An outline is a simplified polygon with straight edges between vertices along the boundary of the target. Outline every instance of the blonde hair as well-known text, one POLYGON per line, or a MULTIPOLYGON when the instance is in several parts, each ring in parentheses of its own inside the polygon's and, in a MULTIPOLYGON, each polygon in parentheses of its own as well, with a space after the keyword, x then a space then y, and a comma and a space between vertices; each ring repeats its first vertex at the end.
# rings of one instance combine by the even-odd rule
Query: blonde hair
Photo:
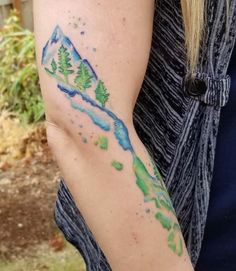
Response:
MULTIPOLYGON (((205 11, 205 0, 181 0, 182 11, 183 17, 183 21, 185 32, 185 44, 187 52, 187 65, 188 73, 193 74, 196 68, 198 62, 199 56, 200 47, 203 34, 204 27, 205 11)), ((225 0, 226 2, 226 17, 228 17, 229 9, 229 0, 225 0)))

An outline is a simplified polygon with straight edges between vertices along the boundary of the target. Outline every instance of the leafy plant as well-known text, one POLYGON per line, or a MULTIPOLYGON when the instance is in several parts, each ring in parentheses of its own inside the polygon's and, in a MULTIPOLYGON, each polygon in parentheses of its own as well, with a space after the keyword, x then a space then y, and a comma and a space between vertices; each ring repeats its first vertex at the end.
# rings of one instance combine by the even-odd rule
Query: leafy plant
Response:
POLYGON ((96 101, 97 99, 101 104, 104 108, 105 106, 105 105, 108 99, 110 94, 108 93, 106 88, 104 84, 100 79, 98 83, 98 84, 95 90, 96 97, 96 101))
POLYGON ((36 122, 42 119, 44 115, 44 111, 42 99, 40 91, 38 74, 36 65, 35 54, 35 42, 33 33, 28 30, 21 27, 19 21, 19 17, 17 12, 14 9, 11 13, 9 18, 5 20, 5 25, 0 31, 0 56, 1 60, 0 65, 0 110, 7 109, 18 114, 20 116, 21 120, 27 123, 36 122))
POLYGON ((68 83, 68 75, 73 73, 74 71, 69 69, 72 67, 71 62, 70 64, 71 58, 69 57, 70 53, 69 53, 67 48, 62 45, 59 49, 58 55, 59 61, 59 72, 64 75, 66 83, 68 83))
POLYGON ((90 74, 87 67, 86 66, 82 60, 78 69, 77 75, 74 81, 76 85, 81 91, 85 91, 86 89, 91 87, 91 80, 93 76, 91 75, 90 74))

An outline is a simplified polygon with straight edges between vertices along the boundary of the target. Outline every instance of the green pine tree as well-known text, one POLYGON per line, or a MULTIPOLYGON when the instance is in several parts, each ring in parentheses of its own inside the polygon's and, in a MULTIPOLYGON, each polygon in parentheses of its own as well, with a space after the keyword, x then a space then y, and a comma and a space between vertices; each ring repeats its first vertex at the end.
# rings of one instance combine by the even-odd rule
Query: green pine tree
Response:
POLYGON ((58 64, 58 69, 60 73, 64 75, 65 81, 66 83, 70 82, 68 80, 68 75, 73 73, 74 71, 70 69, 72 67, 71 62, 70 64, 71 58, 68 56, 70 55, 67 48, 62 45, 59 49, 58 55, 59 59, 58 64))
POLYGON ((106 88, 104 84, 100 79, 98 83, 98 84, 95 90, 96 97, 96 101, 97 99, 101 104, 104 108, 105 106, 105 105, 108 100, 110 94, 108 93, 106 88))
POLYGON ((52 70, 54 74, 55 74, 55 73, 57 69, 57 65, 54 59, 53 59, 51 63, 52 70))
POLYGON ((57 65, 54 59, 53 59, 51 63, 51 66, 52 70, 50 70, 47 68, 44 69, 51 75, 55 75, 57 69, 57 65))
POLYGON ((86 89, 91 87, 91 80, 93 76, 90 74, 88 69, 82 60, 78 69, 77 75, 74 81, 76 85, 81 91, 85 91, 86 89))

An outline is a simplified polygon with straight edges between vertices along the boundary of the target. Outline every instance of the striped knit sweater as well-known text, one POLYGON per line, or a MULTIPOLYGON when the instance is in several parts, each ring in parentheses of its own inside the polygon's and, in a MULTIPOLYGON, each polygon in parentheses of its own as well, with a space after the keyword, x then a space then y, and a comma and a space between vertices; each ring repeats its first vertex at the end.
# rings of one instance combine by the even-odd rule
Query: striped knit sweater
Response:
MULTIPOLYGON (((226 74, 236 35, 236 0, 230 0, 230 7, 228 17, 228 33, 226 29, 226 1, 220 0, 206 0, 206 25, 196 75, 196 81, 205 83, 206 91, 197 93, 192 92, 186 79, 186 51, 184 45, 184 34, 181 10, 180 0, 157 0, 154 21, 153 41, 149 63, 145 79, 135 107, 134 115, 135 127, 141 139, 152 155, 164 179, 172 199, 185 239, 192 262, 195 266, 200 252, 206 221, 211 181, 213 173, 215 150, 221 107, 227 103, 230 86, 230 77, 226 74)), ((87 270, 111 270, 102 251, 87 226, 81 214, 77 208, 68 189, 62 180, 58 194, 55 211, 55 218, 58 225, 68 240, 78 248, 84 258, 87 265, 87 270)))

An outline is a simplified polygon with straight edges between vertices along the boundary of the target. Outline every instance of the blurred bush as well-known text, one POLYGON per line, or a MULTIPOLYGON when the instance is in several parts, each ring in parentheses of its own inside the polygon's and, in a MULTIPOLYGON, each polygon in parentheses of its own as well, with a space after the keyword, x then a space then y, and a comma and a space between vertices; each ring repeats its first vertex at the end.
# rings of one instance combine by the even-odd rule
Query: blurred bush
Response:
POLYGON ((44 109, 39 85, 39 81, 35 57, 35 42, 33 33, 26 29, 22 28, 19 22, 19 17, 17 11, 12 10, 9 18, 5 20, 5 25, 0 31, 0 60, 1 58, 0 67, 0 110, 6 109, 17 114, 24 123, 36 122, 44 118, 44 109))

